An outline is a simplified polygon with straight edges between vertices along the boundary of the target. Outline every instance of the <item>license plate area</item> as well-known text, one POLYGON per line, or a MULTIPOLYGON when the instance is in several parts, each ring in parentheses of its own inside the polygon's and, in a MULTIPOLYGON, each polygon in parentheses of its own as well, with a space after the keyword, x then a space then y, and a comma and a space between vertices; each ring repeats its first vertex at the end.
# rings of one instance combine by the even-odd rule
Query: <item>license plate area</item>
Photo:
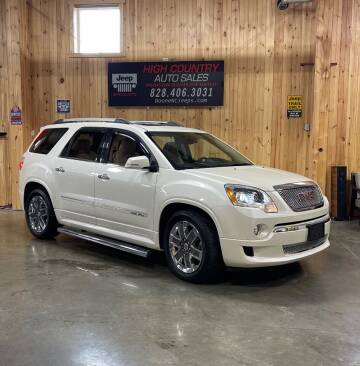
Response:
POLYGON ((321 223, 314 224, 312 225, 308 225, 308 234, 307 241, 315 241, 320 239, 324 237, 325 235, 325 223, 323 222, 321 223))

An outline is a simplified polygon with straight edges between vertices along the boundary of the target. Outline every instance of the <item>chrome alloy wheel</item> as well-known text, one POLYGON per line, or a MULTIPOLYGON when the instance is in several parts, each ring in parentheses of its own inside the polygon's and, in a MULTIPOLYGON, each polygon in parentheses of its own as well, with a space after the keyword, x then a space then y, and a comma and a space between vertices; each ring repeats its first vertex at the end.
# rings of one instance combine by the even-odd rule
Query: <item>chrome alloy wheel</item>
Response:
POLYGON ((37 233, 42 233, 45 229, 48 223, 49 217, 48 209, 44 198, 39 195, 35 195, 37 196, 32 197, 29 203, 28 209, 28 213, 29 223, 33 231, 37 233))
POLYGON ((194 225, 189 222, 184 220, 185 221, 179 221, 173 225, 169 235, 169 249, 172 260, 178 269, 184 273, 194 273, 199 267, 203 257, 203 243, 199 232, 194 225))

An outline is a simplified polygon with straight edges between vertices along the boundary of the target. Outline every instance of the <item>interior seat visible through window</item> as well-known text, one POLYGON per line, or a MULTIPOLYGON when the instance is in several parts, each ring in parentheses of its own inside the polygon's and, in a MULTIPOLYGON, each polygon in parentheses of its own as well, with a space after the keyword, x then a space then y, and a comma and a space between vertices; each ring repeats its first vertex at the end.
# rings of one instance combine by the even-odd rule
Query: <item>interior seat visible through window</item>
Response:
POLYGON ((131 157, 145 155, 145 154, 142 150, 140 145, 132 138, 119 133, 115 133, 111 144, 108 161, 111 163, 122 166, 125 166, 126 162, 131 157))
POLYGON ((70 149, 66 146, 61 156, 82 160, 92 161, 96 161, 97 156, 100 146, 102 140, 104 136, 104 131, 94 129, 90 130, 87 129, 85 132, 80 130, 71 143, 70 149))
POLYGON ((183 164, 184 162, 179 153, 176 142, 168 142, 164 145, 163 152, 163 153, 167 159, 177 165, 183 164))
POLYGON ((93 151, 91 151, 91 143, 89 140, 85 139, 79 139, 74 147, 75 155, 76 158, 81 159, 94 160, 96 157, 96 153, 93 151))

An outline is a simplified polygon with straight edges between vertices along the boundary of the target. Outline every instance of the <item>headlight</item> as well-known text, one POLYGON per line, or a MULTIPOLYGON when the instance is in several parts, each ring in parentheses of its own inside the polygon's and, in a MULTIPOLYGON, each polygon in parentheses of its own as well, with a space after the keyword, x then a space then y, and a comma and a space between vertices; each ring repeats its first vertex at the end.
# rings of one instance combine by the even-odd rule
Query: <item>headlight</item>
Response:
POLYGON ((261 190, 252 187, 237 185, 229 184, 225 184, 225 190, 229 198, 233 205, 245 207, 259 208, 265 212, 270 213, 274 213, 278 212, 277 206, 275 204, 267 194, 267 193, 261 190))

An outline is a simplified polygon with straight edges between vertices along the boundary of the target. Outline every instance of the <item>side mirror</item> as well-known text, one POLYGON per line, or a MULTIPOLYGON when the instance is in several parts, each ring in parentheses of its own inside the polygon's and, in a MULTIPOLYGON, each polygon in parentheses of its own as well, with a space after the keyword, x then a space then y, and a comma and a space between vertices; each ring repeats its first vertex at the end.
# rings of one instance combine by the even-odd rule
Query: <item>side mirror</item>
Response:
POLYGON ((127 160, 125 166, 125 168, 132 169, 149 169, 150 167, 150 162, 147 156, 137 156, 136 157, 132 157, 127 160))

